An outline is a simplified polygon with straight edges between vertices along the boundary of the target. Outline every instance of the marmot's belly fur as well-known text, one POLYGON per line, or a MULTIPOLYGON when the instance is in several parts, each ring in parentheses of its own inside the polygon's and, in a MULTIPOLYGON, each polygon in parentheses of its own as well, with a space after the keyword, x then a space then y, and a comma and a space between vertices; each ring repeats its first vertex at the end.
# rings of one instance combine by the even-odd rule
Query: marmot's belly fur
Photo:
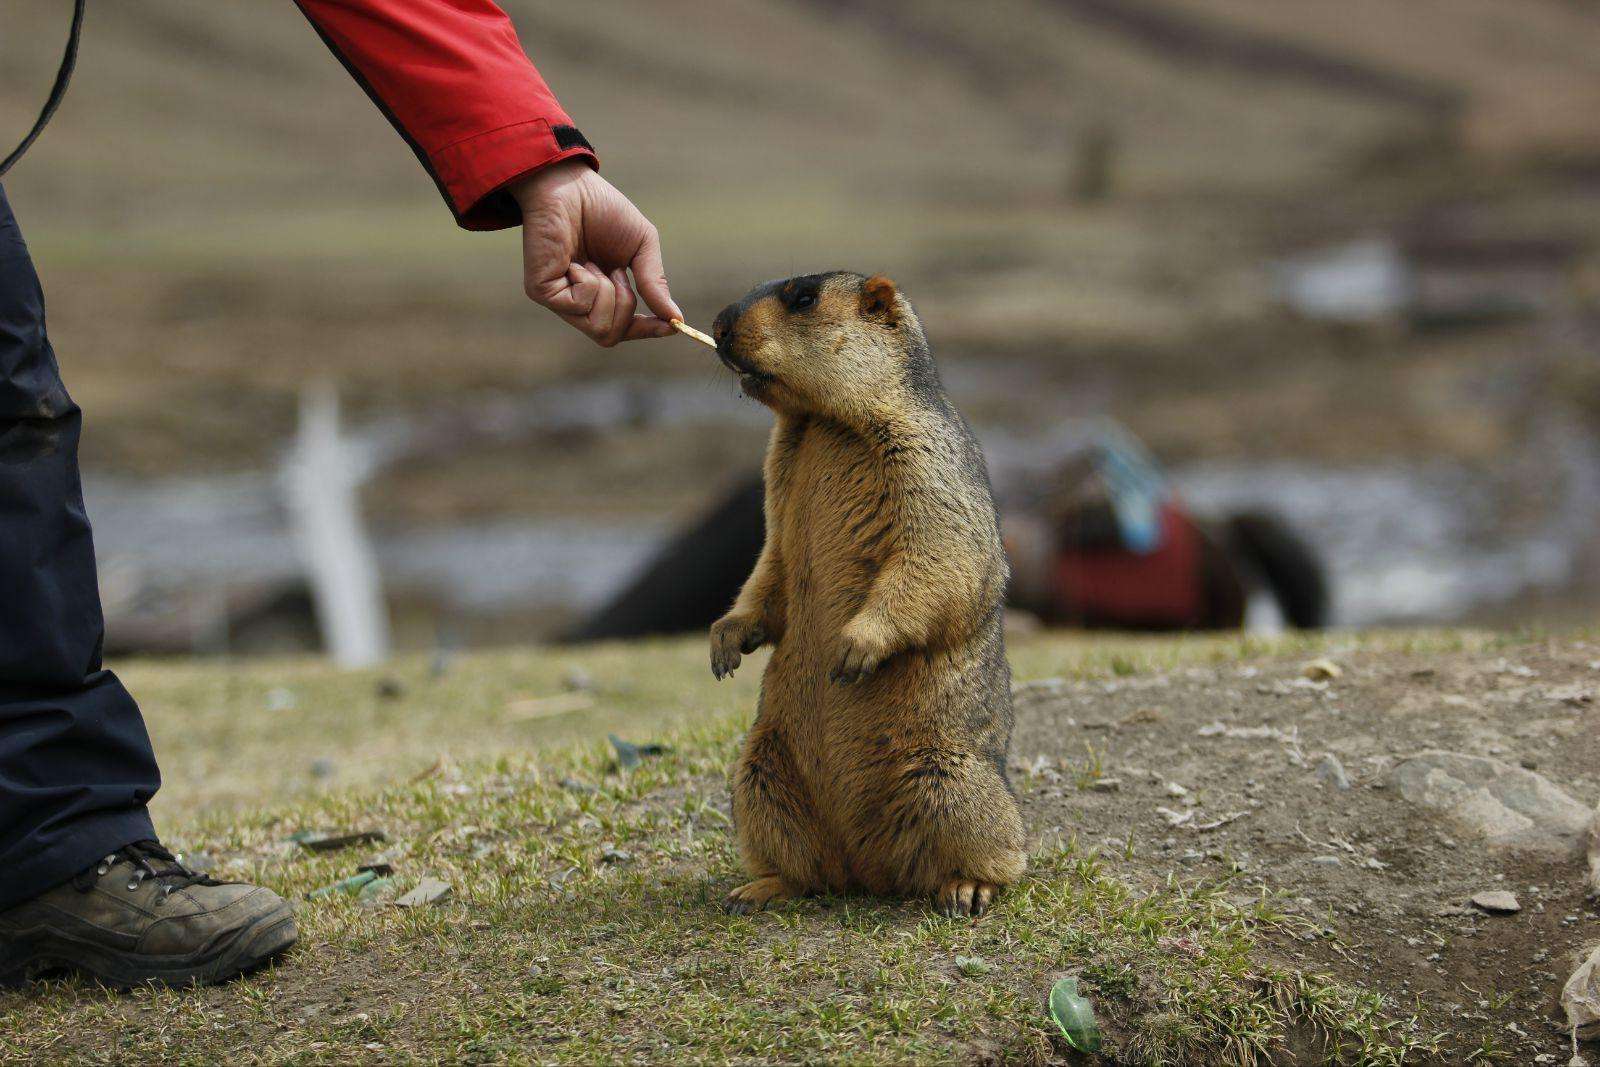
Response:
MULTIPOLYGON (((1014 882, 1024 868, 1022 825, 1004 770, 1012 724, 1009 669, 1004 650, 1000 599, 1004 580, 995 582, 986 603, 950 605, 981 616, 932 627, 960 634, 955 640, 897 652, 854 685, 833 681, 841 633, 862 608, 874 580, 891 554, 925 550, 893 527, 900 510, 883 503, 893 491, 871 447, 834 427, 811 425, 794 448, 774 531, 781 560, 782 631, 765 671, 758 714, 733 777, 735 823, 744 861, 755 879, 776 875, 787 894, 858 890, 884 895, 942 895, 949 910, 962 911, 963 884, 979 896, 979 912, 994 888, 1014 882)), ((1003 576, 998 540, 980 536, 942 549, 961 554, 992 553, 1003 576)), ((938 607, 908 602, 907 612, 938 607)))

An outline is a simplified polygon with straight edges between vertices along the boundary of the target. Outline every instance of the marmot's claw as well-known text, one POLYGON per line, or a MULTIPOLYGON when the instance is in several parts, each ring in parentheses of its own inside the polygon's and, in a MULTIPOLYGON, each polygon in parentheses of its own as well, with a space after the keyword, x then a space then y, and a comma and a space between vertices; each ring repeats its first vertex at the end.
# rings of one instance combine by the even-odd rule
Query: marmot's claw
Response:
POLYGON ((936 905, 941 914, 948 917, 981 917, 989 909, 996 887, 988 883, 957 878, 946 882, 936 896, 936 905))
POLYGON ((789 896, 780 878, 773 876, 764 876, 736 888, 727 895, 723 903, 723 909, 727 914, 742 915, 763 910, 770 901, 789 896))
POLYGON ((829 676, 830 680, 836 684, 852 685, 871 675, 882 662, 878 657, 847 638, 841 640, 841 647, 829 676))
POLYGON ((711 665, 714 676, 719 680, 731 675, 740 664, 742 655, 753 652, 766 642, 767 636, 764 628, 758 623, 749 622, 739 616, 727 616, 715 623, 710 631, 711 653, 711 665))

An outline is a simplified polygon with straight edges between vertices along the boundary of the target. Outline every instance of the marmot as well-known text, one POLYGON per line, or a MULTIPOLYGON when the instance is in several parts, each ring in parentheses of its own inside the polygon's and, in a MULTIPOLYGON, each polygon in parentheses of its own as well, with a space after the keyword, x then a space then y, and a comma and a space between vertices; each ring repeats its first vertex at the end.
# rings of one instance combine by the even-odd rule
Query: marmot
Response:
POLYGON ((766 537, 762 552, 730 612, 711 627, 711 665, 719 680, 737 668, 742 654, 772 643, 757 713, 731 778, 736 838, 751 881, 728 894, 726 910, 747 913, 783 896, 858 890, 885 896, 931 895, 945 914, 982 915, 998 888, 1016 881, 1025 867, 1023 827, 1005 768, 1014 718, 1001 619, 1007 572, 987 470, 972 432, 945 395, 919 321, 889 278, 834 271, 764 284, 718 314, 713 331, 720 359, 738 375, 743 391, 777 414, 765 462, 766 537))

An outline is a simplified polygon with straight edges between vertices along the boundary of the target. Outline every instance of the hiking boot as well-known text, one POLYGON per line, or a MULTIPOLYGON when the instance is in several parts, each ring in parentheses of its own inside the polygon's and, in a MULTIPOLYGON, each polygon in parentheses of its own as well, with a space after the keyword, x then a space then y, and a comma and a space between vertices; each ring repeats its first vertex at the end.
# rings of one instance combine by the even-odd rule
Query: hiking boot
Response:
POLYGON ((86 972, 117 989, 150 982, 179 987, 218 982, 261 965, 290 947, 297 938, 291 905, 269 890, 240 883, 224 883, 189 870, 153 840, 122 847, 67 882, 0 913, 0 985, 17 983, 45 972, 65 968, 86 972))

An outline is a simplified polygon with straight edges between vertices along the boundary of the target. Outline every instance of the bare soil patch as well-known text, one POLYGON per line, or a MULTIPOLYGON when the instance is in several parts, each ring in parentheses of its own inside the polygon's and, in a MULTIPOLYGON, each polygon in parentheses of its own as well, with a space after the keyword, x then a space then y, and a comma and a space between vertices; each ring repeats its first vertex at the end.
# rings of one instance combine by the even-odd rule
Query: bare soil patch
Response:
POLYGON ((1496 654, 1362 652, 1333 657, 1341 676, 1313 682, 1300 662, 1197 667, 1109 680, 1026 684, 1021 688, 1013 768, 1030 826, 1042 839, 1073 834, 1119 857, 1113 868, 1133 882, 1155 887, 1172 877, 1230 877, 1237 895, 1282 894, 1287 908, 1314 922, 1319 931, 1276 939, 1275 948, 1301 967, 1324 968, 1416 1012, 1425 1029, 1452 1036, 1441 1062, 1460 1062, 1474 1052, 1502 1051, 1519 1063, 1562 1052, 1567 1038, 1557 998, 1581 948, 1600 934, 1596 907, 1584 900, 1582 861, 1576 856, 1491 848, 1466 825, 1402 799, 1390 772, 1407 757, 1434 748, 1489 757, 1538 772, 1585 805, 1600 799, 1600 650, 1589 643, 1533 645, 1496 654), (1522 906, 1514 915, 1492 915, 1470 904, 1475 893, 1508 889, 1522 906), (1345 769, 1351 788, 1341 790, 1318 773, 1329 754, 1345 769))

